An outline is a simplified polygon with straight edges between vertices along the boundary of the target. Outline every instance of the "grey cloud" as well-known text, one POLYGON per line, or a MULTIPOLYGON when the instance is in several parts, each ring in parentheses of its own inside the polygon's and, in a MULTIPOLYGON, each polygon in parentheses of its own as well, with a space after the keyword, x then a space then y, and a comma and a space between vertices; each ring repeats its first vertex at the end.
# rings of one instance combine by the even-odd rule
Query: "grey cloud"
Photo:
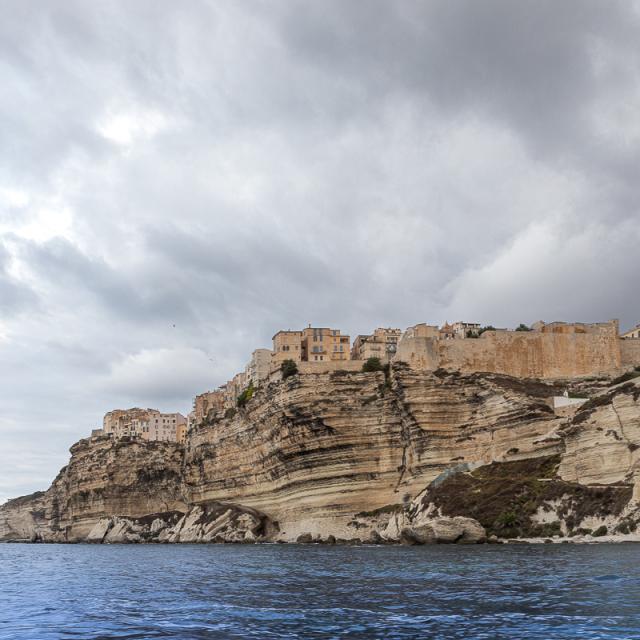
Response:
POLYGON ((38 299, 35 293, 24 283, 9 273, 9 265, 11 258, 9 251, 3 244, 0 237, 0 312, 5 319, 21 311, 37 309, 38 303, 38 299))

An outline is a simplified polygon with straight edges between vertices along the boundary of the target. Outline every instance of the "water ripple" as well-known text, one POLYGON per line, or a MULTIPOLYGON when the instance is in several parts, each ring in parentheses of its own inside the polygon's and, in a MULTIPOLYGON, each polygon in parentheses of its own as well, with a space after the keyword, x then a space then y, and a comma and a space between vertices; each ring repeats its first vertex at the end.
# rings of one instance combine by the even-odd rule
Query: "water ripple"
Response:
POLYGON ((89 640, 251 638, 472 638, 588 638, 640 638, 640 580, 636 571, 640 558, 640 546, 626 545, 571 546, 567 545, 400 548, 396 547, 340 547, 265 545, 261 546, 203 545, 158 546, 20 545, 0 545, 0 640, 89 640))

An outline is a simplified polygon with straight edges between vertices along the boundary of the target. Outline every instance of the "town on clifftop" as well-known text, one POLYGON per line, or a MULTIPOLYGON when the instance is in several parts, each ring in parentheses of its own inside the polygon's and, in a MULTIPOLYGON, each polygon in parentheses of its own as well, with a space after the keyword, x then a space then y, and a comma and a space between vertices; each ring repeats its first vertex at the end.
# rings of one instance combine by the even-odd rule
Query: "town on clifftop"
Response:
POLYGON ((102 428, 92 430, 92 437, 109 435, 115 438, 134 437, 155 441, 185 442, 188 431, 213 416, 231 416, 250 399, 257 388, 295 374, 319 374, 339 371, 350 372, 373 370, 398 362, 420 371, 453 370, 467 373, 480 372, 504 374, 516 377, 555 380, 602 375, 613 376, 620 375, 640 364, 640 324, 620 335, 618 320, 598 323, 537 322, 529 326, 521 324, 513 330, 460 321, 439 326, 420 323, 402 331, 396 328, 377 328, 370 334, 358 335, 351 344, 350 336, 337 329, 309 326, 301 330, 280 330, 272 338, 272 349, 260 348, 254 350, 246 367, 217 389, 196 395, 191 412, 186 416, 179 413, 165 413, 149 408, 114 409, 104 416, 102 428))

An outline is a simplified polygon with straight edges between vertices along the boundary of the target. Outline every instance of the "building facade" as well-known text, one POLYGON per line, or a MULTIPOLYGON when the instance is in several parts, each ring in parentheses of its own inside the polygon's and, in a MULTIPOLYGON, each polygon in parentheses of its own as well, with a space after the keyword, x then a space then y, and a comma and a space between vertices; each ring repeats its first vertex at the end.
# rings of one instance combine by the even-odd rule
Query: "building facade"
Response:
POLYGON ((244 391, 248 384, 245 372, 241 372, 237 374, 220 389, 224 389, 224 405, 225 409, 237 407, 237 400, 239 395, 244 391))
POLYGON ((247 385, 253 383, 253 387, 258 387, 262 382, 268 378, 271 370, 272 352, 268 349, 261 348, 253 351, 251 359, 245 369, 245 379, 247 385))
POLYGON ((354 341, 351 353, 351 360, 367 360, 374 357, 378 358, 385 363, 390 361, 396 353, 398 343, 403 332, 399 329, 387 328, 379 328, 369 335, 359 335, 354 341))
POLYGON ((118 438, 127 437, 139 437, 146 440, 178 442, 178 428, 182 426, 186 429, 187 423, 186 417, 179 413, 163 413, 154 409, 133 408, 126 410, 114 410, 106 414, 103 419, 103 433, 118 438))
POLYGON ((289 359, 299 363, 302 359, 302 345, 303 331, 280 330, 273 337, 273 349, 271 357, 272 364, 278 366, 283 361, 289 359))
POLYGON ((340 330, 328 328, 320 328, 308 327, 303 330, 302 334, 302 361, 306 361, 311 362, 349 360, 351 356, 350 353, 350 336, 341 334, 340 330))
POLYGON ((282 361, 289 359, 295 362, 313 362, 351 360, 350 345, 350 336, 342 335, 339 329, 312 327, 310 326, 301 331, 280 331, 273 336, 273 349, 271 357, 272 369, 278 367, 282 361))
POLYGON ((479 323, 470 323, 459 321, 454 323, 451 326, 454 337, 458 339, 463 339, 469 337, 478 337, 481 327, 479 323))
POLYGON ((626 339, 640 339, 640 324, 639 324, 634 327, 634 328, 627 332, 621 335, 621 338, 626 339))
POLYGON ((220 412, 224 410, 225 395, 223 390, 219 389, 218 390, 205 392, 196 396, 193 403, 193 413, 192 424, 199 424, 206 418, 210 411, 220 412))

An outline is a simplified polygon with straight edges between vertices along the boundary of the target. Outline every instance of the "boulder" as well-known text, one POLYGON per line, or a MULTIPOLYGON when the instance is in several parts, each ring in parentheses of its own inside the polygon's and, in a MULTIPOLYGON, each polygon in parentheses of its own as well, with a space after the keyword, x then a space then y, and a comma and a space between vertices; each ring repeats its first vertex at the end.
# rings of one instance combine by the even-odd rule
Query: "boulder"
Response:
POLYGON ((93 543, 102 543, 106 535, 113 525, 111 518, 101 518, 94 526, 87 536, 86 542, 93 543))
POLYGON ((461 544, 472 544, 486 541, 486 531, 475 519, 458 516, 459 517, 438 517, 425 522, 404 528, 400 534, 400 543, 410 545, 456 543, 461 544))
POLYGON ((306 544, 312 543, 313 542, 313 538, 312 534, 308 533, 304 533, 304 534, 299 535, 296 540, 297 543, 306 544))

